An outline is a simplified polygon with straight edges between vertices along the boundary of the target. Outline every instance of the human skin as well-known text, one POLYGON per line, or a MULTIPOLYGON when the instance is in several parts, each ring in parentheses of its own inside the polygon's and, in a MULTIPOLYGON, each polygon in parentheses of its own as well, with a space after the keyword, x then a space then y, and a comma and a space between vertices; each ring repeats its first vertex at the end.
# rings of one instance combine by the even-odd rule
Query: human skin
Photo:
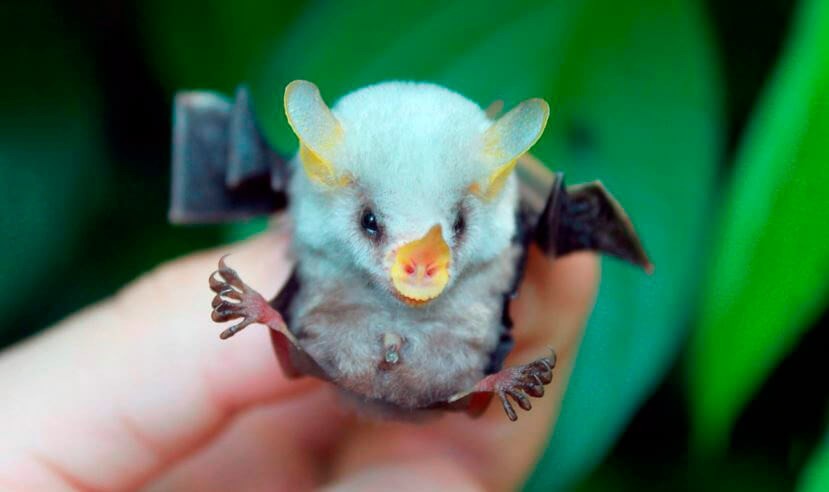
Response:
POLYGON ((87 308, 37 336, 0 353, 0 490, 300 490, 325 487, 335 490, 420 490, 436 488, 456 490, 509 490, 521 485, 540 456, 556 419, 587 316, 593 303, 599 275, 598 262, 591 253, 576 253, 552 262, 532 248, 518 300, 511 305, 516 345, 505 365, 527 363, 554 348, 559 359, 545 397, 533 400, 532 412, 520 412, 518 422, 510 422, 496 403, 480 419, 461 414, 447 414, 426 423, 377 422, 360 418, 339 401, 332 385, 309 378, 287 379, 280 371, 265 327, 253 326, 228 341, 218 340, 221 327, 209 321, 211 299, 206 280, 221 255, 229 252, 234 266, 251 286, 271 297, 289 275, 289 237, 276 229, 244 242, 174 260, 139 278, 112 297, 87 308))

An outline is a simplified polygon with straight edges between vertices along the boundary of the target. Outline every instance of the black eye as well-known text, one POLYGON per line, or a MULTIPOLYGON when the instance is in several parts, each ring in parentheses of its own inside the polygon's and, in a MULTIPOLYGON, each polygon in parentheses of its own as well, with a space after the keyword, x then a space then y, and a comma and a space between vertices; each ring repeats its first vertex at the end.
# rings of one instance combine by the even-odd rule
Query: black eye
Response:
POLYGON ((361 215, 360 224, 362 228, 368 236, 372 238, 378 238, 380 231, 379 223, 375 215, 371 209, 367 208, 363 210, 361 215))
POLYGON ((461 236, 465 230, 466 225, 463 211, 462 210, 458 212, 455 222, 453 226, 453 230, 456 237, 461 236))

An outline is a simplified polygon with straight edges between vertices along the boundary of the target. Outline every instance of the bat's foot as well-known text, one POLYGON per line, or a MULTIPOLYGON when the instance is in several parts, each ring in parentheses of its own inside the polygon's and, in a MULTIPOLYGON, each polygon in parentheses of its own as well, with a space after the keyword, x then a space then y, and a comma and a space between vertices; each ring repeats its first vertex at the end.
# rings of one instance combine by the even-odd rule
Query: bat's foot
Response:
POLYGON ((551 352, 550 357, 545 357, 524 365, 506 368, 481 380, 474 388, 471 393, 491 393, 497 395, 501 401, 504 410, 508 418, 512 421, 516 421, 518 417, 516 412, 508 398, 512 399, 521 408, 526 411, 530 411, 532 407, 529 397, 540 397, 544 395, 544 386, 552 381, 553 371, 556 361, 555 353, 551 352))
POLYGON ((287 332, 282 316, 257 292, 243 282, 236 271, 226 265, 224 256, 219 260, 219 269, 210 274, 209 281, 210 289, 217 294, 212 301, 213 310, 211 316, 214 322, 222 322, 242 318, 241 322, 223 331, 220 335, 220 339, 226 339, 253 323, 261 323, 281 332, 287 332))

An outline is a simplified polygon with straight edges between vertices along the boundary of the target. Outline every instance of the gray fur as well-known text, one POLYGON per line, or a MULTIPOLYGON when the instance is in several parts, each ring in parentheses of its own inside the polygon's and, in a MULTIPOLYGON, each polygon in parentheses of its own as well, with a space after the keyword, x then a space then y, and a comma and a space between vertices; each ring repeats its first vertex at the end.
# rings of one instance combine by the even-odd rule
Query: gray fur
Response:
POLYGON ((381 400, 406 408, 424 407, 470 388, 484 376, 484 369, 497 343, 501 327, 502 296, 509 289, 520 250, 514 246, 506 250, 494 261, 466 271, 447 292, 423 308, 411 307, 394 298, 388 291, 377 287, 367 275, 352 270, 346 274, 330 275, 330 261, 323 255, 310 251, 299 255, 299 275, 305 288, 301 289, 291 308, 292 327, 303 347, 341 387, 364 398, 381 400), (388 369, 381 369, 384 354, 383 335, 389 331, 406 339, 400 351, 400 363, 388 369))
POLYGON ((494 122, 475 104, 457 93, 432 84, 389 82, 363 88, 345 96, 329 111, 313 83, 297 81, 286 89, 286 115, 308 153, 297 155, 289 192, 300 288, 287 313, 300 344, 338 386, 377 407, 394 406, 404 409, 427 407, 473 387, 483 377, 502 330, 503 295, 511 289, 520 248, 510 242, 516 233, 518 190, 516 176, 502 174, 540 136, 547 119, 547 104, 533 99, 494 122), (452 256, 444 263, 446 280, 424 306, 412 307, 394 295, 408 295, 395 285, 393 271, 399 249, 437 229, 452 256), (375 216, 378 229, 369 235, 362 227, 360 217, 368 209, 375 216), (404 340, 399 349, 394 343, 391 360, 384 360, 390 340, 404 340))

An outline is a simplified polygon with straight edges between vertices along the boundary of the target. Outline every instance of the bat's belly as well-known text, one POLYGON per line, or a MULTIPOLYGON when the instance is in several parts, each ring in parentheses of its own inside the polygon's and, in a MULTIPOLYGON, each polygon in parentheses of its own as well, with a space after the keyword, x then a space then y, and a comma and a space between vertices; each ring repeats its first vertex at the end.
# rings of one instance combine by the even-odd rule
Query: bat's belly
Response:
POLYGON ((457 392, 468 390, 482 377, 501 330, 499 303, 494 299, 483 299, 460 306, 449 297, 438 305, 416 309, 402 305, 391 308, 352 284, 347 287, 330 286, 299 294, 292 310, 292 328, 304 348, 337 384, 358 395, 408 408, 420 408, 445 400, 457 392))
POLYGON ((504 294, 510 290, 518 251, 511 249, 496 261, 460 279, 438 298, 424 307, 409 307, 360 277, 336 279, 314 277, 308 270, 290 310, 291 329, 304 349, 336 384, 358 395, 407 408, 420 408, 444 401, 456 393, 468 390, 482 378, 503 330, 502 315, 504 294))

